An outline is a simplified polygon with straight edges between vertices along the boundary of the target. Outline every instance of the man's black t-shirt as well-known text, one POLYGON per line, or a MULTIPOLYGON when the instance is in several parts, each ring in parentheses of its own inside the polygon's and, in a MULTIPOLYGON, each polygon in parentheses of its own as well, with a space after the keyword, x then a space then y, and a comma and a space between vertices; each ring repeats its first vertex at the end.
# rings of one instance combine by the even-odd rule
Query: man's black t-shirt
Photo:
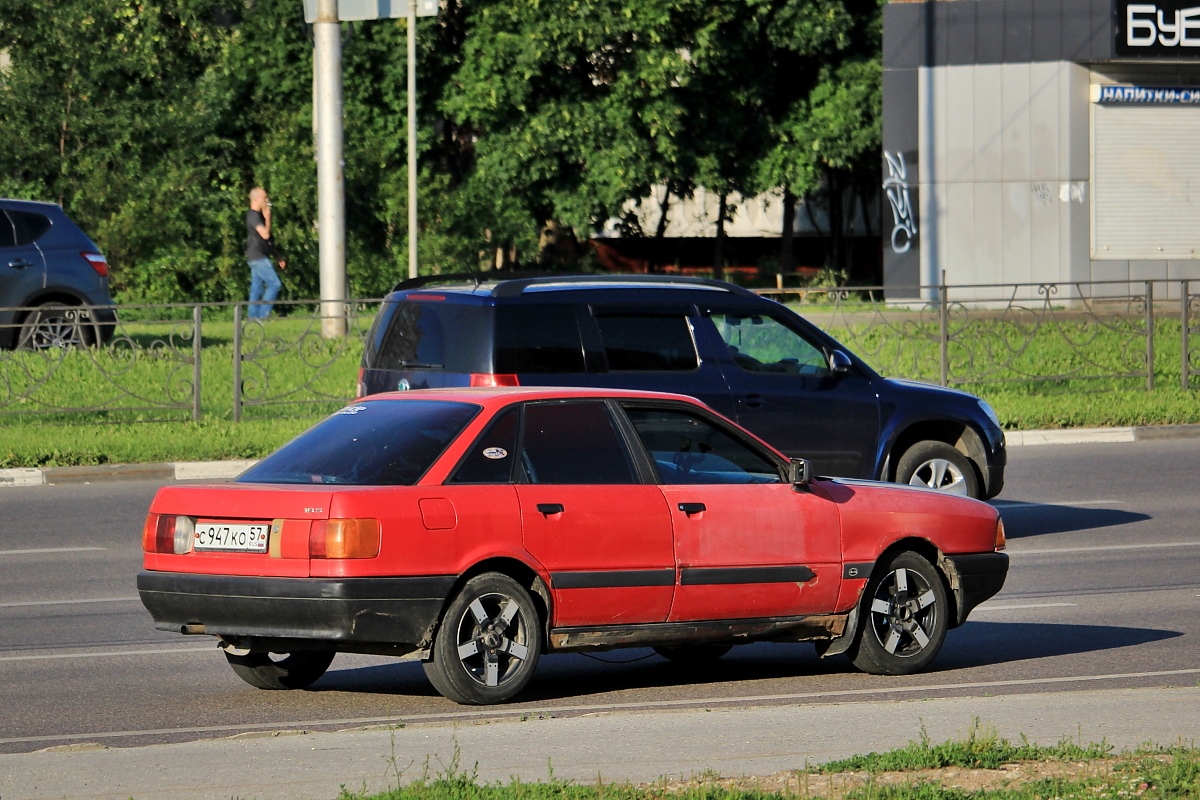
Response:
POLYGON ((246 257, 248 261, 271 257, 274 251, 274 247, 272 241, 264 240, 257 230, 257 226, 265 224, 265 218, 261 212, 251 209, 246 214, 247 239, 246 244, 246 257))

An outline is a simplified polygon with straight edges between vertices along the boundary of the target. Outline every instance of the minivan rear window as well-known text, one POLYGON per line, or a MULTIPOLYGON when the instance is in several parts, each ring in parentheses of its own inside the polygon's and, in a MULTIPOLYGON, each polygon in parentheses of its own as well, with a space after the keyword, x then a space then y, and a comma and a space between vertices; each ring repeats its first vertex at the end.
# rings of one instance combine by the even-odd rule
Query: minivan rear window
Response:
POLYGON ((491 360, 488 354, 490 312, 480 307, 407 299, 395 304, 385 304, 383 309, 394 308, 390 319, 381 319, 376 327, 365 361, 368 368, 390 370, 417 370, 426 369, 455 373, 491 372, 491 360))

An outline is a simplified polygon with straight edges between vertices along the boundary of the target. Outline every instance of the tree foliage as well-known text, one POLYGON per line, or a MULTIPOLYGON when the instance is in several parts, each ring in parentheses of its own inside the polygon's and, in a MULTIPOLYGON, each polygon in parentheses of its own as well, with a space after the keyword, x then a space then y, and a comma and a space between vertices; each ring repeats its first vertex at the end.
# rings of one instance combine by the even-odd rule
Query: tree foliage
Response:
MULTIPOLYGON (((833 174, 876 169, 879 140, 879 8, 877 0, 476 0, 448 0, 438 18, 419 21, 420 260, 423 271, 463 271, 492 263, 497 248, 526 262, 536 257, 539 235, 548 224, 574 229, 581 237, 664 184, 679 198, 702 186, 712 191, 752 193, 781 188, 800 196, 818 189, 833 174)), ((249 278, 243 255, 245 194, 255 184, 267 186, 276 207, 276 229, 291 262, 282 277, 292 297, 317 295, 316 174, 312 140, 312 44, 299 0, 0 0, 0 47, 10 58, 0 83, 0 194, 61 202, 111 257, 117 294, 125 302, 240 299, 249 278)), ((407 214, 405 21, 343 24, 347 265, 351 293, 377 297, 407 272, 407 214)))

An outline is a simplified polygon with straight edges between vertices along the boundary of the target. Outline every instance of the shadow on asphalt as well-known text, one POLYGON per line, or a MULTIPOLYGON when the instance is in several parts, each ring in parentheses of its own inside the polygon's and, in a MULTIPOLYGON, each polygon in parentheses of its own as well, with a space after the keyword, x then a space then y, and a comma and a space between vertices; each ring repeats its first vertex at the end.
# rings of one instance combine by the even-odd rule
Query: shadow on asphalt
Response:
POLYGON ((950 632, 943 648, 931 667, 935 670, 949 670, 1096 652, 1152 643, 1182 636, 1178 631, 1113 626, 1037 623, 970 621, 963 627, 950 632))
POLYGON ((1149 515, 1110 507, 1087 507, 1011 501, 993 501, 1004 520, 1006 536, 1010 539, 1047 534, 1071 532, 1123 525, 1152 519, 1149 515))
MULTIPOLYGON (((688 664, 667 661, 648 649, 619 650, 593 654, 554 655, 540 660, 536 679, 519 695, 518 702, 572 701, 581 697, 656 688, 672 688, 727 683, 742 684, 788 678, 824 676, 829 679, 821 688, 831 690, 872 687, 879 679, 859 673, 844 656, 820 660, 810 643, 776 644, 760 643, 736 648, 719 661, 688 664)), ((1081 654, 1146 644, 1182 636, 1176 631, 1110 626, 972 621, 949 633, 944 647, 931 666, 912 679, 939 673, 1020 661, 1081 654)), ((338 662, 311 690, 410 695, 416 697, 437 697, 419 663, 407 662, 337 671, 338 662)), ((780 686, 763 686, 763 693, 777 693, 780 686)))

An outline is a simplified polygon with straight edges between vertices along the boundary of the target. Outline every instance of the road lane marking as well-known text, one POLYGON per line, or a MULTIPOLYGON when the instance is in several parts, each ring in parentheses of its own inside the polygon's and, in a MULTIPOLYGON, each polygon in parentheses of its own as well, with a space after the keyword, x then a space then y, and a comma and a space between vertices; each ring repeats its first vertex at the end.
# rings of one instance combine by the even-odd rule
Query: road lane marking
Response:
POLYGON ((564 706, 527 706, 509 710, 493 707, 486 710, 357 718, 251 723, 217 726, 202 726, 3 738, 0 745, 42 742, 59 742, 133 737, 274 730, 308 730, 318 726, 361 727, 365 726, 449 722, 486 719, 519 719, 532 713, 585 715, 589 713, 689 707, 708 708, 753 704, 799 702, 821 698, 860 697, 874 695, 914 694, 921 692, 1030 686, 1071 683, 1089 683, 1127 679, 1169 677, 1200 674, 1200 668, 1162 671, 960 683, 784 694, 564 706))
POLYGON ((97 551, 107 551, 109 548, 94 546, 87 546, 83 547, 63 548, 50 548, 28 549, 0 551, 0 556, 41 554, 66 553, 97 551))
POLYGON ((205 647, 183 647, 139 650, 99 651, 48 654, 36 655, 0 656, 0 662, 14 662, 105 657, 124 656, 151 655, 202 652, 215 652, 217 649, 215 644, 205 647))
POLYGON ((974 609, 975 612, 984 611, 1014 610, 1065 607, 1074 607, 1079 605, 1075 603, 1060 602, 1056 603, 1029 604, 1021 605, 993 605, 985 604, 978 606, 974 609))
POLYGON ((1107 551, 1119 551, 1189 547, 1200 546, 1200 540, 1191 542, 1148 543, 1124 545, 1111 545, 1059 548, 1029 549, 1020 549, 1007 551, 1011 556, 1082 553, 1086 552, 1107 551))
POLYGON ((137 601, 141 599, 136 596, 130 596, 126 597, 118 597, 62 600, 44 601, 28 601, 20 602, 0 603, 0 608, 32 607, 43 606, 66 605, 100 603, 121 602, 137 601))

